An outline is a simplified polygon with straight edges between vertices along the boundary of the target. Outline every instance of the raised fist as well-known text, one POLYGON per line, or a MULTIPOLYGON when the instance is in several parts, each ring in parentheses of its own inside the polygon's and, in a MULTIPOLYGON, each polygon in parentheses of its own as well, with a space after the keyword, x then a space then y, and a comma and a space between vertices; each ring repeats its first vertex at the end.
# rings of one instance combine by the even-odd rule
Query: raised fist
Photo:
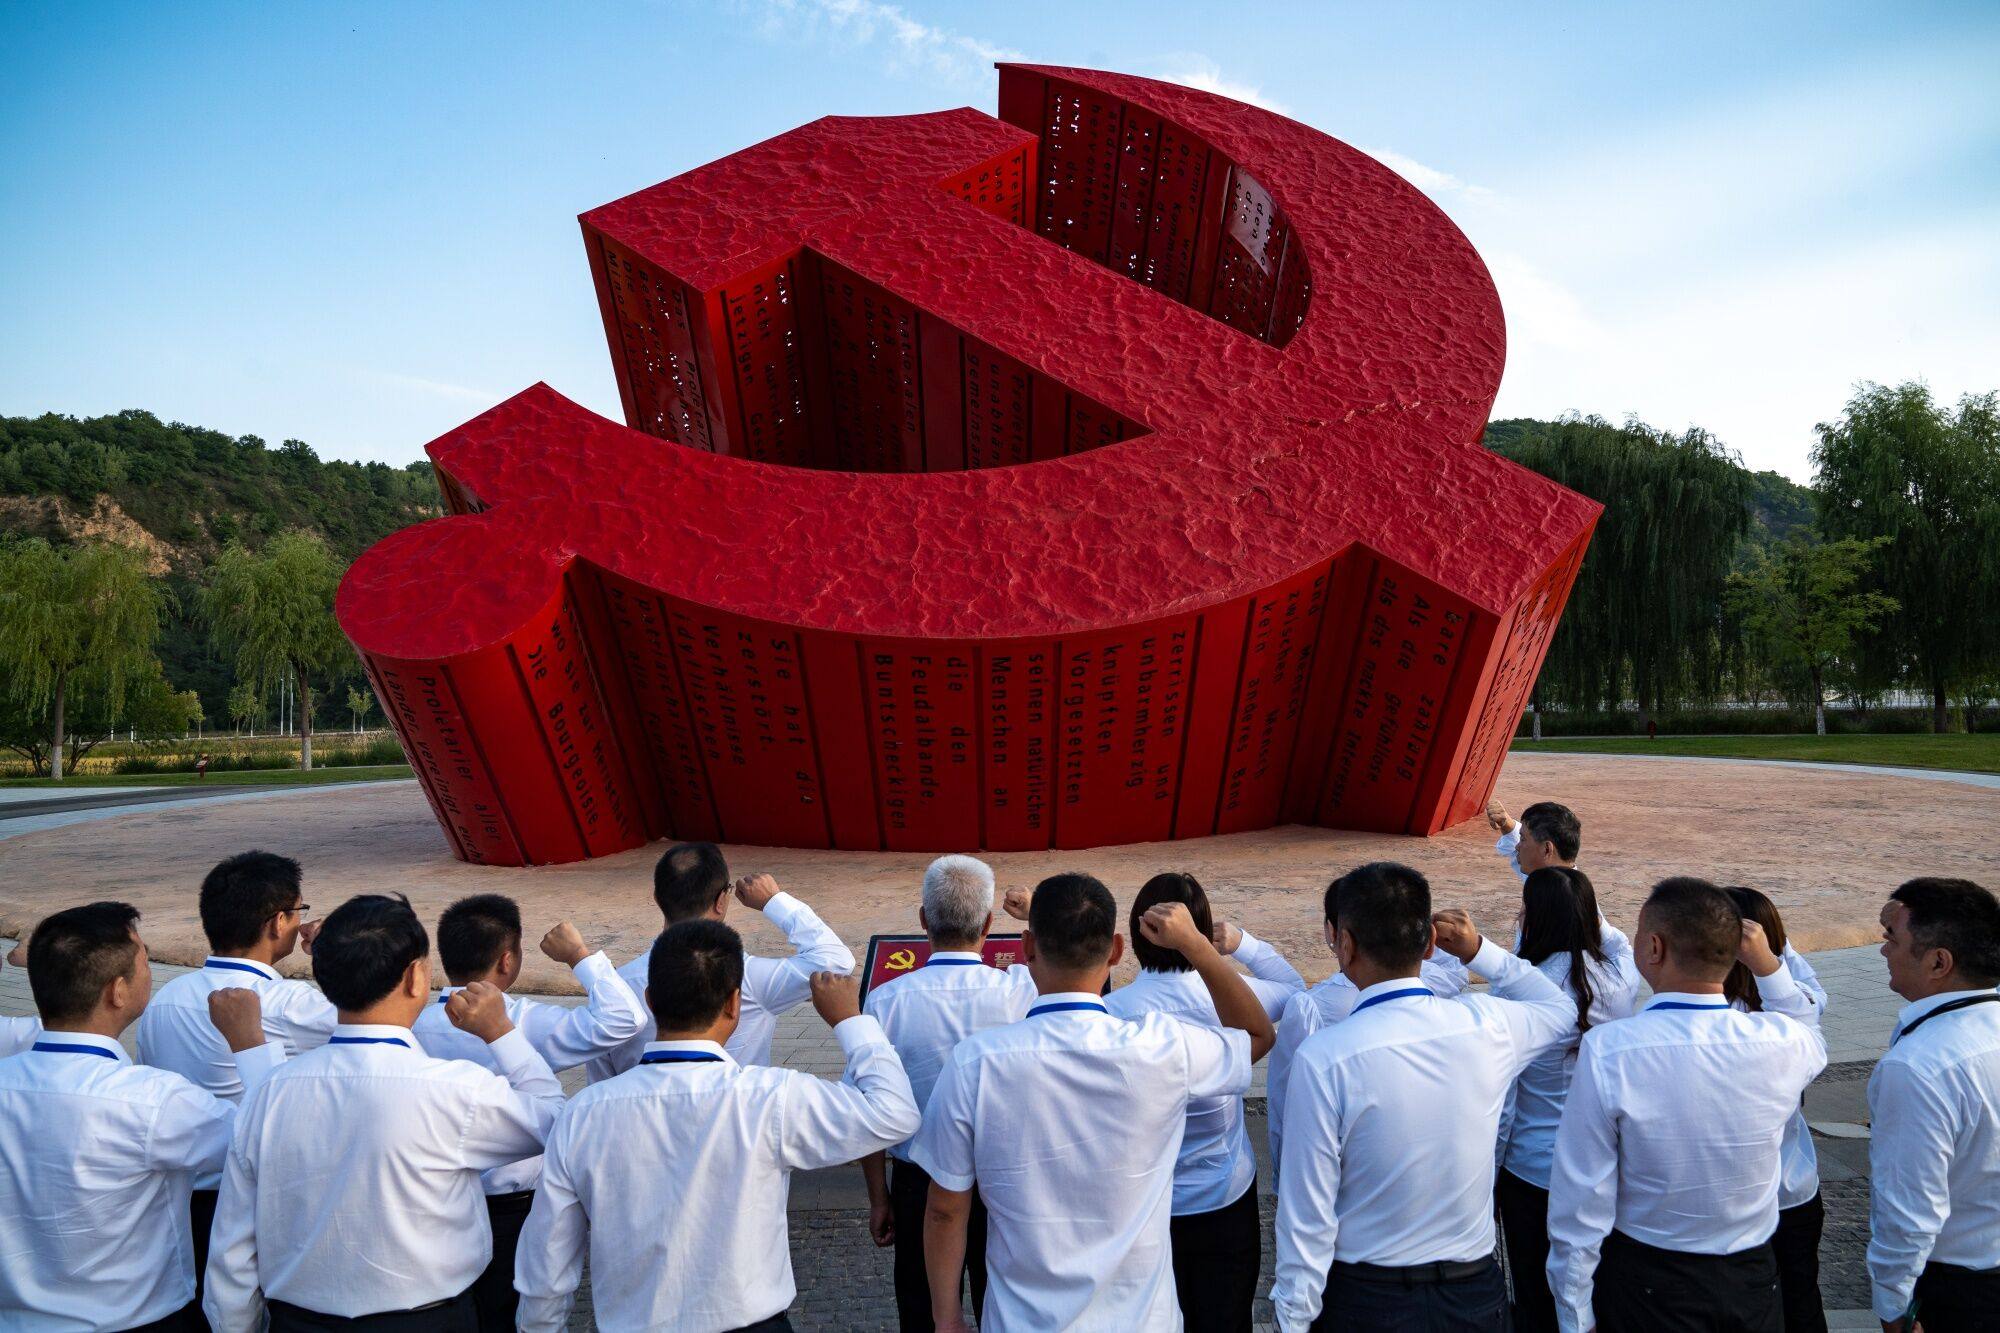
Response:
POLYGON ((1242 943, 1243 931, 1233 923, 1225 921, 1215 921, 1212 927, 1211 938, 1218 951, 1225 955, 1233 955, 1242 943))
POLYGON ((1209 941, 1198 929, 1185 903, 1158 903, 1142 916, 1139 923, 1140 932, 1150 942, 1162 948, 1174 950, 1188 956, 1209 941))
POLYGON ((813 974, 810 980, 812 1002, 819 1015, 831 1027, 861 1014, 858 980, 854 977, 828 971, 820 971, 813 974))
POLYGON ((1504 834, 1512 828, 1515 823, 1503 803, 1496 799, 1489 800, 1484 811, 1490 826, 1497 832, 1504 834))
POLYGON ((590 951, 577 928, 571 922, 563 921, 550 929, 541 940, 540 949, 548 958, 573 968, 587 957, 590 951))
POLYGON ((773 876, 761 873, 742 877, 735 881, 733 888, 736 898, 747 908, 761 912, 780 891, 780 887, 773 876))
POLYGON ((300 924, 298 941, 303 951, 310 957, 314 943, 324 924, 324 919, 316 919, 300 924))
POLYGON ((1029 918, 1033 895, 1032 888, 1017 887, 1006 890, 1002 902, 1002 909, 1008 916, 1025 923, 1029 918))
POLYGON ((247 988, 228 987, 212 991, 207 998, 211 1022, 222 1035, 232 1051, 250 1050, 262 1045, 265 1039, 261 1023, 261 1002, 257 992, 247 988))
POLYGON ((1756 976, 1767 976, 1776 972, 1781 965, 1781 960, 1771 948, 1762 926, 1753 919, 1747 917, 1742 920, 1742 930, 1738 958, 1756 976))
POLYGON ((447 1017, 456 1027, 490 1044, 506 1035, 514 1026, 507 1012, 504 992, 489 983, 475 981, 450 996, 446 1004, 447 1017))
POLYGON ((25 932, 23 936, 6 956, 6 964, 18 968, 25 968, 27 961, 28 940, 25 932))
POLYGON ((1434 914, 1433 921, 1437 949, 1469 964, 1481 945, 1481 936, 1469 913, 1461 909, 1447 909, 1434 914))

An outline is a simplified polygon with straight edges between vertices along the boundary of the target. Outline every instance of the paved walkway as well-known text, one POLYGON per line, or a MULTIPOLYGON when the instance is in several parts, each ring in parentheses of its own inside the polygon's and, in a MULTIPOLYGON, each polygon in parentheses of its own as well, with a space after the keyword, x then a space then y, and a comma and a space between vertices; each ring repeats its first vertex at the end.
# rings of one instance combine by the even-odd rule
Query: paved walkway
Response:
MULTIPOLYGON (((1822 1247, 1822 1284, 1833 1329, 1872 1329, 1864 1256, 1867 1234, 1868 1182, 1866 1083, 1868 1070, 1885 1049, 1900 1001, 1887 987, 1882 961, 1872 945, 1808 955, 1830 995, 1826 1025, 1830 1067, 1805 1097, 1818 1151, 1828 1220, 1822 1247)), ((799 1296, 790 1313, 800 1331, 895 1329, 889 1252, 875 1249, 866 1233, 865 1191, 858 1169, 852 1166, 795 1175, 790 1196, 792 1255, 799 1296)), ((779 1020, 773 1053, 778 1063, 829 1078, 839 1077, 843 1062, 830 1032, 807 1006, 779 1020)), ((1260 1292, 1268 1289, 1275 1250, 1270 1238, 1272 1173, 1266 1155, 1264 1066, 1258 1065, 1250 1099, 1251 1135, 1259 1156, 1259 1184, 1265 1224, 1265 1270, 1260 1292)), ((9 968, 0 973, 0 1013, 15 1015, 34 1012, 24 971, 9 968)), ((590 1329, 587 1282, 571 1327, 590 1329)), ((189 969, 161 964, 154 967, 156 987, 189 969)), ((1259 1330, 1272 1327, 1269 1303, 1260 1296, 1256 1312, 1259 1330)), ((583 1082, 581 1070, 563 1075, 565 1089, 573 1093, 583 1082)), ((551 997, 554 1003, 578 1003, 577 998, 551 997)))

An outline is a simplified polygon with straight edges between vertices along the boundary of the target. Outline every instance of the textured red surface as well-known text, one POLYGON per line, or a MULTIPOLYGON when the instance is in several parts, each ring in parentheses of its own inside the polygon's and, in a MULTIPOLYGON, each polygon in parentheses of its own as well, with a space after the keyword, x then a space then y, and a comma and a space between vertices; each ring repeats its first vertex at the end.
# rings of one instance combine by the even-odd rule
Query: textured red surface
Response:
POLYGON ((537 385, 430 445, 453 515, 394 534, 356 562, 338 604, 459 856, 500 863, 571 861, 667 834, 785 845, 917 849, 1075 847, 1235 831, 1291 820, 1423 834, 1465 817, 1483 803, 1596 519, 1597 506, 1477 447, 1503 365, 1503 319, 1487 272, 1464 237, 1417 191, 1364 154, 1274 114, 1178 86, 1091 71, 1002 66, 1000 121, 969 110, 893 119, 826 118, 584 215, 583 227, 630 427, 611 424, 537 385))

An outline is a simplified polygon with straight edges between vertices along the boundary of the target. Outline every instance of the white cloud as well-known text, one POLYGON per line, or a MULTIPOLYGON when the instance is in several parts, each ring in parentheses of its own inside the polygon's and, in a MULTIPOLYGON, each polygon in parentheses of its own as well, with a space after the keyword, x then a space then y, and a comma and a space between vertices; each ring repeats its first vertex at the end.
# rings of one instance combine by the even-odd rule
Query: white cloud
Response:
POLYGON ((767 11, 762 27, 767 35, 831 37, 879 56, 885 73, 901 75, 915 74, 949 84, 990 84, 994 62, 1023 59, 1021 53, 984 40, 913 19, 898 6, 874 0, 765 0, 767 11))
POLYGON ((1456 198, 1474 202, 1486 202, 1496 198, 1495 192, 1487 187, 1470 183, 1453 174, 1427 165, 1394 150, 1364 147, 1359 150, 1376 159, 1440 203, 1456 198))
POLYGON ((1226 78, 1215 60, 1199 54, 1181 54, 1167 58, 1154 72, 1154 77, 1254 105, 1279 114, 1289 114, 1284 104, 1266 96, 1260 86, 1226 78))

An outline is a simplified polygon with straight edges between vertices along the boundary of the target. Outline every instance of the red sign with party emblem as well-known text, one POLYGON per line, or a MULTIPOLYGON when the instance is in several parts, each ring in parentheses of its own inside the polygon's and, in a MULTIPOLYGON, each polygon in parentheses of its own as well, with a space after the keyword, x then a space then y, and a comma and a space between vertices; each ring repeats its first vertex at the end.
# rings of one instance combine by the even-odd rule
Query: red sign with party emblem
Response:
MULTIPOLYGON (((872 936, 867 949, 862 976, 862 991, 864 995, 876 986, 922 967, 930 957, 931 945, 923 934, 884 934, 872 936)), ((1003 969, 1024 961, 1021 951, 1021 936, 1017 934, 988 935, 981 949, 983 961, 990 966, 1003 969)))

